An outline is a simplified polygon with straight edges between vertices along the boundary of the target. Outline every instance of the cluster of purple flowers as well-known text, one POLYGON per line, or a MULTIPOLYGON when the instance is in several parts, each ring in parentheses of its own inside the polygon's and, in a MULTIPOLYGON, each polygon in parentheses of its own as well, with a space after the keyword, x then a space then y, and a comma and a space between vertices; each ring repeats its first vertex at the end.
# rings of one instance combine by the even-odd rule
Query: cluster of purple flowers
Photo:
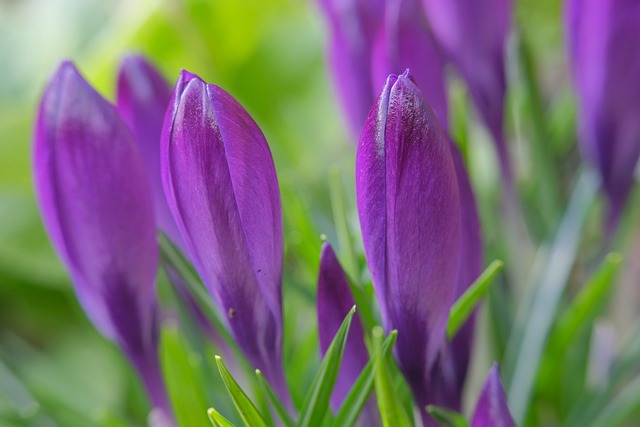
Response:
MULTIPOLYGON (((59 66, 43 96, 36 125, 34 159, 37 190, 45 225, 55 248, 68 267, 80 302, 100 332, 118 343, 140 375, 155 408, 172 418, 158 358, 159 307, 154 290, 158 265, 157 228, 161 229, 190 259, 226 319, 229 330, 252 365, 261 370, 283 400, 289 400, 282 360, 283 322, 282 297, 283 242, 281 203, 276 171, 266 139, 246 110, 224 90, 183 70, 173 91, 150 64, 138 56, 124 59, 120 72, 116 107, 100 96, 68 61, 59 66)), ((474 197, 462 159, 448 136, 444 66, 448 61, 458 69, 495 140, 505 179, 512 179, 502 130, 505 83, 503 60, 510 13, 508 0, 441 1, 435 0, 321 0, 331 25, 331 57, 337 84, 352 128, 360 135, 356 160, 356 196, 365 254, 386 331, 398 330, 395 356, 420 409, 431 403, 459 410, 473 339, 474 318, 470 318, 453 340, 447 341, 445 332, 451 306, 480 274, 483 263, 483 244, 474 197)), ((640 5, 631 0, 571 0, 567 9, 572 68, 580 102, 580 139, 585 156, 599 168, 611 206, 611 222, 616 222, 630 191, 640 148, 640 85, 630 82, 638 76, 639 55, 625 55, 640 51, 640 33, 637 28, 640 5), (592 29, 600 24, 605 31, 596 35, 592 29)), ((328 243, 321 254, 317 301, 320 348, 325 352, 353 302, 347 277, 328 243)), ((472 426, 513 426, 496 367, 492 370, 478 402, 472 426)), ((355 317, 332 403, 339 405, 369 358, 365 345, 363 324, 355 317)), ((433 422, 423 414, 425 426, 433 422)))

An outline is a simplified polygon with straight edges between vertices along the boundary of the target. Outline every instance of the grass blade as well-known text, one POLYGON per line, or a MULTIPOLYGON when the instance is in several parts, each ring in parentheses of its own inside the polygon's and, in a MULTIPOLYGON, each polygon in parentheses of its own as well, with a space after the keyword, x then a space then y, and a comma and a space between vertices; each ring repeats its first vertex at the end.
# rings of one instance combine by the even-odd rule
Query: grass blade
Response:
POLYGON ((485 270, 453 305, 450 311, 447 327, 447 337, 450 341, 457 333, 471 314, 478 303, 486 294, 493 280, 503 267, 504 263, 499 260, 494 260, 485 270))
POLYGON ((262 374, 260 370, 256 369, 255 373, 258 379, 258 383, 263 393, 274 409, 282 422, 284 427, 294 427, 295 423, 289 414, 286 408, 277 395, 268 383, 262 374))
POLYGON ((303 427, 321 426, 325 415, 330 412, 329 407, 329 402, 332 390, 338 375, 350 326, 355 310, 355 305, 348 313, 328 349, 321 363, 317 374, 313 382, 302 409, 298 426, 303 427))
POLYGON ((242 419, 247 427, 267 427, 267 424, 256 407, 225 367, 220 356, 216 355, 215 357, 217 365, 224 383, 242 419))

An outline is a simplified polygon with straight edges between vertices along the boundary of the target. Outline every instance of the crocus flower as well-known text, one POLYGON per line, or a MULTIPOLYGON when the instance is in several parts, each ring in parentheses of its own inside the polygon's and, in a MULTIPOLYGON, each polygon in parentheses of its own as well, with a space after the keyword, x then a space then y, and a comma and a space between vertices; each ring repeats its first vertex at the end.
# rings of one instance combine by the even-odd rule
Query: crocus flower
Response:
POLYGON ((336 88, 354 135, 357 137, 360 133, 370 108, 374 101, 376 93, 370 70, 371 58, 374 40, 383 17, 384 0, 318 0, 319 4, 325 13, 330 29, 330 44, 329 49, 330 63, 336 88))
POLYGON ((120 118, 115 108, 100 96, 82 77, 70 62, 63 62, 57 70, 43 96, 35 129, 34 146, 35 182, 44 223, 54 247, 69 269, 78 298, 88 316, 102 333, 119 344, 139 373, 154 405, 169 414, 169 408, 162 380, 157 352, 158 338, 157 305, 154 284, 158 257, 153 212, 153 201, 142 158, 132 135, 120 118))
POLYGON ((433 113, 407 71, 399 76, 391 75, 370 113, 360 140, 356 160, 356 183, 357 203, 366 258, 381 308, 383 322, 387 330, 397 329, 396 356, 421 409, 429 403, 430 372, 445 342, 445 330, 450 307, 457 290, 461 245, 460 201, 455 169, 447 142, 433 113))
POLYGON ((118 77, 117 92, 117 108, 121 117, 134 134, 136 141, 141 152, 150 181, 154 199, 155 214, 158 226, 168 235, 171 240, 179 246, 183 246, 179 233, 169 209, 165 198, 160 170, 160 142, 164 118, 171 96, 170 87, 157 70, 143 57, 139 55, 131 55, 124 58, 121 64, 118 77))
POLYGON ((631 0, 569 0, 566 9, 569 56, 579 104, 579 142, 584 157, 599 170, 603 187, 609 201, 609 227, 613 228, 618 221, 633 184, 633 174, 640 155, 640 102, 640 33, 638 27, 640 20, 640 3, 631 0))
MULTIPOLYGON (((325 243, 322 248, 318 280, 317 297, 317 309, 320 349, 323 356, 329 347, 342 322, 355 303, 351 293, 347 277, 330 244, 325 243)), ((339 374, 332 395, 331 402, 333 409, 337 410, 369 359, 368 353, 364 343, 364 332, 359 318, 356 312, 352 321, 339 374)))
POLYGON ((511 180, 511 173, 508 156, 503 134, 504 98, 506 87, 504 63, 504 49, 510 26, 510 0, 422 0, 427 16, 436 39, 442 47, 447 57, 452 61, 467 84, 472 98, 495 141, 503 174, 507 180, 511 180))
POLYGON ((374 94, 379 94, 388 75, 401 73, 408 68, 432 109, 441 124, 446 127, 448 122, 447 115, 448 104, 445 91, 444 68, 444 60, 430 29, 420 0, 386 0, 384 20, 378 31, 372 56, 372 70, 374 94))
POLYGON ((195 75, 183 71, 178 79, 166 117, 162 136, 161 157, 164 188, 170 208, 192 260, 210 292, 222 309, 233 335, 251 363, 260 370, 283 397, 287 395, 281 360, 282 332, 281 281, 283 256, 282 222, 279 190, 274 164, 265 138, 257 125, 237 101, 218 86, 207 84, 195 75))
POLYGON ((515 427, 515 423, 508 409, 506 398, 500 377, 498 365, 494 365, 491 370, 478 399, 471 423, 471 427, 515 427))

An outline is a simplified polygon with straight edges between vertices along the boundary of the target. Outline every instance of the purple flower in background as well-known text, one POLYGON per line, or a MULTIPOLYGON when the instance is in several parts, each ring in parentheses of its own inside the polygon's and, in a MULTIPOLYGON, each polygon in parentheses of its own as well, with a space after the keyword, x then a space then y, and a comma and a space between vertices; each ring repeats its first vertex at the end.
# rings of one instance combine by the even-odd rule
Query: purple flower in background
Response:
POLYGON ((35 129, 34 146, 35 182, 45 227, 56 250, 69 269, 76 292, 84 310, 99 330, 120 345, 141 376, 153 404, 169 417, 170 411, 162 379, 157 352, 158 327, 155 279, 158 258, 152 196, 142 158, 133 137, 113 106, 101 97, 81 76, 71 62, 63 62, 57 70, 43 96, 35 129))
POLYGON ((370 108, 374 101, 377 92, 374 88, 374 83, 371 76, 371 58, 374 40, 383 17, 384 4, 385 0, 317 0, 325 13, 330 29, 330 41, 329 52, 331 69, 337 91, 344 108, 354 136, 359 135, 370 108))
POLYGON ((381 95, 372 108, 359 143, 356 161, 356 193, 365 253, 380 305, 385 329, 398 329, 396 353, 400 365, 421 408, 430 403, 430 372, 445 342, 445 330, 450 308, 457 291, 461 252, 461 211, 457 179, 447 140, 431 110, 409 74, 405 73, 399 76, 391 75, 381 95))
POLYGON ((470 427, 515 427, 515 423, 508 409, 506 398, 500 377, 498 365, 494 364, 483 387, 474 412, 470 427))
MULTIPOLYGON (((349 285, 347 277, 330 244, 325 243, 322 248, 318 280, 317 301, 318 328, 320 343, 320 349, 323 356, 329 347, 342 322, 355 303, 349 285)), ((364 341, 364 332, 357 312, 353 318, 347 341, 340 371, 333 392, 331 402, 333 409, 337 410, 369 359, 368 353, 364 341)))
POLYGON ((193 74, 183 71, 180 75, 165 119, 161 148, 163 183, 169 206, 194 264, 211 293, 222 309, 238 344, 253 365, 263 371, 266 377, 283 398, 287 396, 281 354, 283 325, 282 320, 281 284, 283 254, 283 242, 280 197, 275 168, 268 145, 260 129, 243 107, 221 88, 206 83, 193 74))
POLYGON ((119 71, 117 91, 117 108, 121 117, 133 132, 144 161, 146 170, 149 177, 154 198, 155 212, 158 226, 165 232, 174 243, 183 246, 179 233, 170 212, 165 198, 160 170, 160 142, 164 119, 171 96, 171 89, 159 72, 141 55, 131 55, 124 58, 119 71))
POLYGON ((374 47, 372 62, 373 87, 374 91, 372 96, 379 94, 386 79, 391 74, 399 74, 408 68, 432 109, 441 124, 446 128, 448 121, 448 108, 443 71, 444 65, 444 60, 435 41, 430 29, 420 0, 386 0, 384 21, 378 32, 374 47))
POLYGON ((599 169, 604 190, 609 200, 609 227, 614 228, 619 219, 633 184, 634 171, 640 155, 640 34, 640 3, 632 0, 569 0, 566 10, 569 57, 579 104, 579 140, 583 155, 591 163, 599 169))
POLYGON ((447 56, 454 64, 467 84, 472 98, 495 141, 504 178, 511 181, 512 177, 507 150, 503 133, 504 99, 506 88, 506 82, 504 64, 504 49, 510 26, 511 5, 509 0, 422 0, 428 18, 435 36, 447 56))

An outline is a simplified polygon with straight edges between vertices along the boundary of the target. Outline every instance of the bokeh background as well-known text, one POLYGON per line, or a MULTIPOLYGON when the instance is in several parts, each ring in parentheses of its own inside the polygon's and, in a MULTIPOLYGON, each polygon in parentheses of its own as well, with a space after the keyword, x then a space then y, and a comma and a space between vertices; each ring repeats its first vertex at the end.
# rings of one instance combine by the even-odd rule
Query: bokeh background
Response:
MULTIPOLYGON (((118 64, 123 55, 132 52, 143 53, 157 65, 171 84, 183 67, 226 89, 251 113, 270 143, 281 186, 285 224, 285 316, 287 320, 288 377, 296 382, 310 381, 304 368, 317 362, 317 337, 313 334, 314 312, 299 307, 312 307, 321 235, 338 244, 330 191, 332 185, 343 188, 351 225, 358 231, 353 188, 354 145, 337 102, 325 60, 326 26, 317 4, 309 0, 0 0, 0 417, 16 411, 33 416, 10 425, 46 425, 52 418, 65 425, 115 425, 119 416, 141 424, 146 416, 144 399, 134 375, 115 346, 101 337, 87 320, 72 291, 68 275, 56 257, 43 230, 34 195, 31 173, 31 134, 37 103, 49 76, 62 58, 71 58, 85 76, 106 98, 113 100, 118 64), (39 407, 55 415, 40 416, 39 407)), ((556 229, 579 163, 574 130, 575 105, 567 78, 561 22, 562 3, 558 0, 516 0, 515 25, 507 66, 510 84, 506 123, 526 215, 524 219, 533 243, 522 241, 518 258, 509 263, 500 214, 500 184, 491 142, 476 118, 462 84, 453 74, 450 83, 455 136, 464 148, 469 169, 480 202, 487 246, 487 260, 505 258, 514 301, 523 294, 527 281, 519 274, 534 265, 536 243, 543 242, 556 229)), ((515 301, 493 311, 494 325, 481 335, 484 349, 478 370, 482 378, 491 359, 502 353, 516 309, 515 301)), ((587 241, 600 239, 600 222, 596 218, 587 229, 587 241)), ((627 293, 624 306, 634 308, 635 293, 627 293)), ((585 277, 578 263, 573 275, 585 277)), ((591 249, 584 256, 588 261, 598 249, 591 249)))

